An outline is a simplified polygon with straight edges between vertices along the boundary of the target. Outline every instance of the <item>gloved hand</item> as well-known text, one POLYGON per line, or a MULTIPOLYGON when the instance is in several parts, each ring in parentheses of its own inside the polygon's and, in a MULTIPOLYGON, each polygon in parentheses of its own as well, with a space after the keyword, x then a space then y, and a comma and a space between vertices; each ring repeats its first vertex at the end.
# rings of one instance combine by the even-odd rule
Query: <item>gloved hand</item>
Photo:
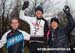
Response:
POLYGON ((22 10, 24 10, 29 6, 29 2, 27 1, 26 1, 23 3, 22 10))
POLYGON ((63 10, 66 15, 70 15, 70 10, 69 6, 66 5, 66 7, 65 5, 63 10))

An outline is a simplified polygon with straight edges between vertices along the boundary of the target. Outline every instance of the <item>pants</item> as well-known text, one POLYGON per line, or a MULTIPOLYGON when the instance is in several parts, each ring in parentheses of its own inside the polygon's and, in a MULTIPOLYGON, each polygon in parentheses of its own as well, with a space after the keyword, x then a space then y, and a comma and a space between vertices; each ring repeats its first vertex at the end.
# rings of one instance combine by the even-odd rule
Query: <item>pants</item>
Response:
POLYGON ((43 51, 36 50, 39 48, 44 48, 46 46, 42 43, 39 43, 35 42, 37 43, 33 42, 29 44, 29 47, 30 53, 46 53, 43 51))
POLYGON ((20 44, 20 47, 17 43, 16 45, 8 48, 8 53, 24 53, 23 45, 22 47, 20 44))

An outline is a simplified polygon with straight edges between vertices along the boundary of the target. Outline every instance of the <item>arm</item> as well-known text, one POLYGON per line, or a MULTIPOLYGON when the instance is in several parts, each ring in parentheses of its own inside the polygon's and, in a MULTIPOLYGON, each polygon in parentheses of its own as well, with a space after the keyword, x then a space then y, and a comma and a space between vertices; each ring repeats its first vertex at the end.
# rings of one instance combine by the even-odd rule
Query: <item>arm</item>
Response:
POLYGON ((4 45, 6 43, 7 39, 6 40, 7 34, 11 31, 9 31, 5 33, 0 41, 0 47, 1 49, 4 45))
POLYGON ((29 45, 30 35, 27 33, 23 31, 24 38, 25 42, 25 48, 26 46, 29 47, 29 45))
POLYGON ((26 8, 28 7, 29 3, 28 1, 25 1, 20 12, 19 17, 20 19, 29 23, 30 23, 30 21, 34 18, 32 17, 26 16, 25 13, 24 13, 26 8))
POLYGON ((75 23, 72 17, 72 15, 68 15, 70 16, 67 16, 68 22, 66 27, 65 28, 65 32, 68 33, 72 31, 74 29, 75 23))
POLYGON ((22 10, 21 9, 19 16, 20 19, 27 22, 27 23, 31 23, 31 21, 32 21, 34 17, 25 16, 24 12, 26 11, 22 10))
POLYGON ((25 32, 24 31, 25 36, 24 34, 24 39, 28 41, 30 40, 30 34, 29 34, 25 32))
POLYGON ((45 20, 44 29, 44 40, 47 45, 47 33, 49 29, 48 24, 48 23, 43 17, 44 22, 45 20))
POLYGON ((23 36, 24 36, 24 40, 25 40, 29 41, 30 39, 30 34, 27 33, 27 32, 20 30, 18 31, 22 32, 23 36))
POLYGON ((45 19, 44 30, 44 35, 47 41, 47 33, 49 29, 48 23, 45 19))
POLYGON ((64 29, 66 33, 70 33, 73 29, 75 25, 75 23, 74 20, 71 14, 70 14, 70 10, 68 6, 67 7, 65 7, 66 9, 64 9, 64 12, 65 12, 68 21, 67 26, 64 29), (68 9, 67 9, 68 8, 68 9))

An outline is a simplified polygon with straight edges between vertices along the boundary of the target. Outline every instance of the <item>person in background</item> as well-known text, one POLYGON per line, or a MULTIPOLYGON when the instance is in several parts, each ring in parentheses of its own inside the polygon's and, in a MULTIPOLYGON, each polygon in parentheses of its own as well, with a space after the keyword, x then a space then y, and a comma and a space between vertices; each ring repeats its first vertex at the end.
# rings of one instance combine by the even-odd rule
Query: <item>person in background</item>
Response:
POLYGON ((30 35, 24 31, 20 30, 19 28, 20 22, 18 18, 16 17, 12 18, 11 17, 10 24, 10 28, 11 26, 10 30, 5 33, 2 37, 0 41, 0 48, 1 48, 6 44, 7 49, 7 53, 24 53, 24 40, 29 41, 30 39, 30 35))
POLYGON ((39 48, 45 47, 44 46, 46 43, 46 36, 48 28, 48 24, 46 20, 43 18, 43 12, 44 14, 43 9, 41 6, 37 6, 35 9, 35 17, 26 16, 24 13, 26 8, 28 7, 29 3, 28 1, 25 1, 20 12, 20 19, 27 22, 30 26, 30 36, 31 34, 30 39, 30 44, 29 45, 30 53, 42 53, 42 51, 37 51, 38 47, 39 48))
MULTIPOLYGON (((50 27, 51 25, 50 29, 50 33, 48 43, 51 49, 52 48, 69 48, 68 35, 74 28, 75 24, 74 20, 73 19, 71 14, 70 13, 70 8, 67 6, 65 6, 64 12, 66 15, 66 17, 68 21, 66 26, 62 28, 59 27, 59 22, 57 18, 52 18, 50 22, 50 27)), ((66 51, 60 51, 62 50, 58 51, 52 51, 49 53, 53 52, 51 53, 68 53, 68 51, 64 50, 66 51)))

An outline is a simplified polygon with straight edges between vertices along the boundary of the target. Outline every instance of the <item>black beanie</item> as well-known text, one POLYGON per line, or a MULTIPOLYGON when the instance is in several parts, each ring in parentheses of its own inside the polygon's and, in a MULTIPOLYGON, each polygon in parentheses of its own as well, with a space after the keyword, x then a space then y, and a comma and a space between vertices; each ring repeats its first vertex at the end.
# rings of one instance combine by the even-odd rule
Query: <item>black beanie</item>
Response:
POLYGON ((57 18, 55 17, 56 18, 52 18, 50 22, 51 23, 54 21, 58 23, 59 25, 59 22, 57 18))
POLYGON ((41 6, 37 6, 35 9, 35 12, 39 10, 43 13, 43 8, 41 6))

